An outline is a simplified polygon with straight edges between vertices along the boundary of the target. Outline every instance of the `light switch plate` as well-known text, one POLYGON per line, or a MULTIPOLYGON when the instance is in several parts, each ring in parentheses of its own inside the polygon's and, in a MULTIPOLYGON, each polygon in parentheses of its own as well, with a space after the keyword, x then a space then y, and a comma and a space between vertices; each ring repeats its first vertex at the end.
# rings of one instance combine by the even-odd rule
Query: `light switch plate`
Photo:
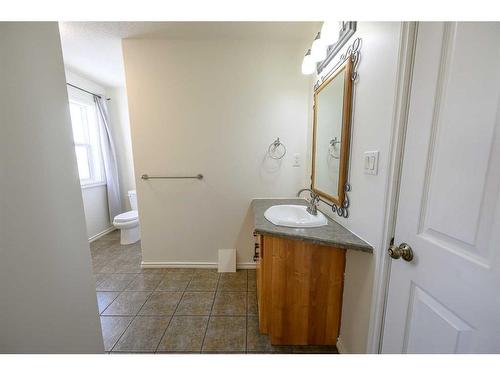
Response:
POLYGON ((365 174, 376 175, 378 174, 378 167, 379 151, 368 151, 364 153, 364 172, 365 174))
POLYGON ((300 167, 300 155, 299 153, 295 153, 294 156, 293 161, 293 165, 291 166, 296 167, 300 167))

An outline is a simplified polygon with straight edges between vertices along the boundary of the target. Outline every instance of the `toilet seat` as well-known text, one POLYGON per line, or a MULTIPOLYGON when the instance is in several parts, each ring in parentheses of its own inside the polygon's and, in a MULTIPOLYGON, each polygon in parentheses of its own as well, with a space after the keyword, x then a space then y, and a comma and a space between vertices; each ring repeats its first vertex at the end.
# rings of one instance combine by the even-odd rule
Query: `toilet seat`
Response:
POLYGON ((133 221, 138 220, 138 211, 136 210, 132 210, 120 214, 116 216, 115 215, 114 222, 119 223, 125 223, 133 221))
POLYGON ((118 229, 125 230, 137 227, 138 229, 139 225, 138 210, 132 210, 123 213, 116 216, 113 221, 113 225, 118 229))
POLYGON ((140 226, 139 225, 139 221, 138 219, 136 220, 129 221, 125 222, 118 222, 114 221, 113 224, 117 229, 128 229, 136 227, 140 226))

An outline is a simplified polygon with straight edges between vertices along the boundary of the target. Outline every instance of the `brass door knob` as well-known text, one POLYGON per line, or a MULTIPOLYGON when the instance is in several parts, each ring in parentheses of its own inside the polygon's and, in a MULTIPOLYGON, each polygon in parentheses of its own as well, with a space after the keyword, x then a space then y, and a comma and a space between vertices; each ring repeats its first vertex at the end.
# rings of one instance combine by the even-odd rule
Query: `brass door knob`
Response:
POLYGON ((393 245, 389 246, 388 253, 391 258, 396 259, 403 258, 403 260, 410 262, 413 258, 413 253, 412 249, 409 245, 405 243, 401 243, 399 246, 393 245))

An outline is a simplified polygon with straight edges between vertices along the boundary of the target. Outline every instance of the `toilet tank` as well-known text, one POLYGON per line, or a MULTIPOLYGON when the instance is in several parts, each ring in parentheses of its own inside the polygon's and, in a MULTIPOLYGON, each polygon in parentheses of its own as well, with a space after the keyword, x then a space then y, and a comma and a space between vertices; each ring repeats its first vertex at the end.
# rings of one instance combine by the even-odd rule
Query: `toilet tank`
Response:
POLYGON ((132 191, 128 191, 129 200, 131 207, 132 210, 138 210, 137 202, 136 191, 134 190, 130 190, 132 191))

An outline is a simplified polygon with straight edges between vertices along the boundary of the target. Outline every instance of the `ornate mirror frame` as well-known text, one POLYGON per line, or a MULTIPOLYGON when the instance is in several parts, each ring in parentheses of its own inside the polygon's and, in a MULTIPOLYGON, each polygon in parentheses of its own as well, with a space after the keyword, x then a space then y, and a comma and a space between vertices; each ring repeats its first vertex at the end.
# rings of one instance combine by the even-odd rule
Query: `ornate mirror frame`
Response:
POLYGON ((347 183, 349 164, 350 131, 351 125, 351 114, 353 91, 353 78, 354 60, 348 57, 331 75, 328 79, 323 82, 314 92, 313 117, 313 135, 311 188, 315 193, 331 202, 338 207, 346 207, 345 203, 346 195, 345 195, 347 183), (342 110, 342 126, 339 165, 339 174, 337 192, 337 196, 334 196, 320 190, 315 186, 316 168, 316 149, 318 118, 318 97, 322 90, 340 74, 344 74, 344 82, 342 110))

